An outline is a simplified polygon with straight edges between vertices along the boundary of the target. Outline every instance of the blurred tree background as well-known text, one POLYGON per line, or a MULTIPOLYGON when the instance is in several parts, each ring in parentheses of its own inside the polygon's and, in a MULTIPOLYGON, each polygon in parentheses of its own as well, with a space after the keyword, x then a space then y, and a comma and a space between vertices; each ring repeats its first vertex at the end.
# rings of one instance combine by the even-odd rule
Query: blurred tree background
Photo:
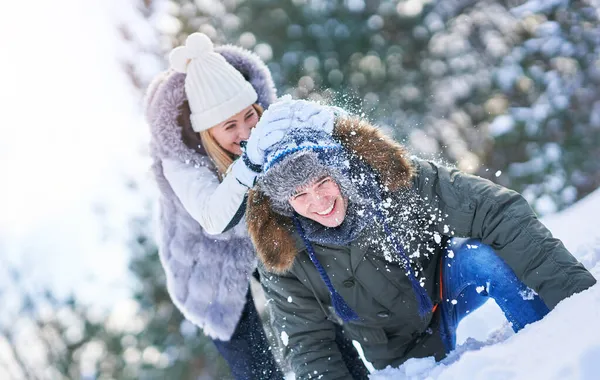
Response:
MULTIPOLYGON (((173 0, 166 3, 154 0, 150 7, 160 41, 159 51, 163 57, 171 48, 182 43, 191 32, 202 31, 218 43, 234 43, 254 51, 269 65, 280 93, 337 104, 363 114, 373 122, 389 130, 415 152, 445 161, 521 192, 540 214, 558 211, 588 194, 600 185, 600 44, 599 1, 535 0, 453 0, 445 1, 423 0, 244 0, 173 0)), ((139 80, 141 89, 146 81, 139 80)))
POLYGON ((126 302, 114 305, 111 312, 107 314, 102 308, 83 304, 74 297, 58 300, 49 289, 32 289, 23 274, 4 266, 4 277, 10 279, 10 288, 1 289, 0 294, 6 302, 0 321, 0 369, 4 370, 0 374, 3 379, 56 379, 146 379, 159 380, 172 379, 193 380, 228 379, 230 375, 226 364, 216 351, 211 341, 204 337, 199 329, 185 319, 172 303, 166 289, 165 278, 153 240, 147 233, 150 229, 146 219, 133 222, 132 228, 135 238, 130 244, 132 254, 130 266, 131 273, 136 280, 132 298, 126 302))
MULTIPOLYGON (((452 164, 521 192, 541 215, 562 209, 600 187, 600 0, 569 1, 565 0, 393 0, 127 0, 136 11, 132 18, 118 26, 124 44, 123 67, 141 96, 152 77, 167 67, 166 54, 196 30, 205 33, 218 44, 233 43, 252 50, 265 61, 272 72, 280 95, 285 94, 337 104, 365 117, 389 131, 415 153, 452 164)), ((0 346, 6 346, 0 364, 13 379, 227 379, 230 373, 210 341, 178 312, 169 299, 148 218, 133 222, 131 272, 137 283, 130 304, 117 306, 109 316, 78 303, 77 299, 56 300, 48 290, 28 290, 23 275, 5 268, 20 297, 9 302, 19 311, 3 314, 0 324, 0 346)))

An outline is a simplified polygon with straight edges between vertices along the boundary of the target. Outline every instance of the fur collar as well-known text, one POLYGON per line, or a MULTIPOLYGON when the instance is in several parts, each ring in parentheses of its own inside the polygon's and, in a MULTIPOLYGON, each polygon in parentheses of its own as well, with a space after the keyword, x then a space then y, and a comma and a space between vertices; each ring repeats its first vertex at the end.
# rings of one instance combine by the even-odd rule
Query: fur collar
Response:
MULTIPOLYGON (((187 100, 184 88, 185 79, 186 75, 172 70, 167 70, 150 84, 147 91, 145 101, 146 117, 150 127, 153 143, 151 148, 156 156, 173 158, 196 165, 204 166, 207 159, 197 152, 187 147, 182 140, 182 128, 178 119, 185 110, 184 104, 187 100)), ((219 53, 248 80, 257 92, 258 98, 257 102, 265 109, 276 100, 276 92, 270 72, 264 63, 252 52, 233 45, 227 45, 214 48, 219 53)))
MULTIPOLYGON (((385 135, 377 128, 358 118, 338 119, 332 136, 342 144, 347 151, 363 160, 377 173, 383 185, 388 187, 391 192, 410 186, 413 175, 413 169, 404 147, 385 135)), ((268 198, 258 188, 250 190, 246 212, 246 217, 250 236, 257 251, 259 258, 269 272, 280 273, 288 271, 292 266, 298 251, 294 237, 294 228, 292 220, 288 217, 275 213, 272 209, 268 198)))

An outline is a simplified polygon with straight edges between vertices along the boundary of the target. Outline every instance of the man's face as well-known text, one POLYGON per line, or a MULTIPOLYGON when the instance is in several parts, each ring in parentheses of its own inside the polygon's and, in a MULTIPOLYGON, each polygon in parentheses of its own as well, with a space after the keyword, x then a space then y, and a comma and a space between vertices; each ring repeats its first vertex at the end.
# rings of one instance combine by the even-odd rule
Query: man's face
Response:
POLYGON ((338 185, 331 177, 327 176, 297 190, 296 194, 289 198, 289 203, 298 214, 315 221, 327 227, 337 227, 344 221, 347 207, 347 200, 341 193, 338 185))

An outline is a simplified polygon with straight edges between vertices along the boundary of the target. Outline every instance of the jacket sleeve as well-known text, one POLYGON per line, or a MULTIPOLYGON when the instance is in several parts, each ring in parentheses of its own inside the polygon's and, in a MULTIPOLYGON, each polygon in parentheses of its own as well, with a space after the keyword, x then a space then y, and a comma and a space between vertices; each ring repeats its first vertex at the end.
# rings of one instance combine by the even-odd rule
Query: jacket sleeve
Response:
POLYGON ((440 212, 441 221, 437 227, 439 232, 448 235, 476 238, 493 248, 497 253, 513 270, 519 279, 539 294, 549 308, 553 309, 560 301, 595 284, 596 280, 567 250, 560 240, 553 237, 551 233, 537 218, 529 204, 519 193, 495 184, 488 180, 421 160, 415 160, 417 170, 414 182, 418 193, 427 200, 440 212))
POLYGON ((208 167, 195 167, 173 159, 164 159, 163 164, 163 173, 173 190, 187 211, 202 227, 208 233, 214 235, 222 233, 235 226, 242 219, 245 209, 245 205, 248 188, 240 183, 233 175, 226 176, 220 184, 217 177, 208 167))
POLYGON ((263 266, 259 265, 262 286, 265 292, 271 322, 284 346, 283 350, 284 356, 291 366, 297 380, 312 379, 344 380, 352 378, 344 362, 340 351, 335 341, 335 331, 333 322, 328 319, 315 298, 314 294, 293 275, 289 273, 278 275, 265 271, 263 266))

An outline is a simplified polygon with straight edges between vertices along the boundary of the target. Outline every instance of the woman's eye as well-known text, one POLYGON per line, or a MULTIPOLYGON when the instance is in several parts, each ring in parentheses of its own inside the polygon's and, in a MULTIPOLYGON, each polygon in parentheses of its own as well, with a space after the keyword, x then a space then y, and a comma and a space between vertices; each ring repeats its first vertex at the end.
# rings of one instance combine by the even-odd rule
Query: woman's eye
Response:
POLYGON ((300 193, 302 194, 298 194, 293 197, 294 200, 301 198, 306 195, 304 194, 306 193, 300 193))

